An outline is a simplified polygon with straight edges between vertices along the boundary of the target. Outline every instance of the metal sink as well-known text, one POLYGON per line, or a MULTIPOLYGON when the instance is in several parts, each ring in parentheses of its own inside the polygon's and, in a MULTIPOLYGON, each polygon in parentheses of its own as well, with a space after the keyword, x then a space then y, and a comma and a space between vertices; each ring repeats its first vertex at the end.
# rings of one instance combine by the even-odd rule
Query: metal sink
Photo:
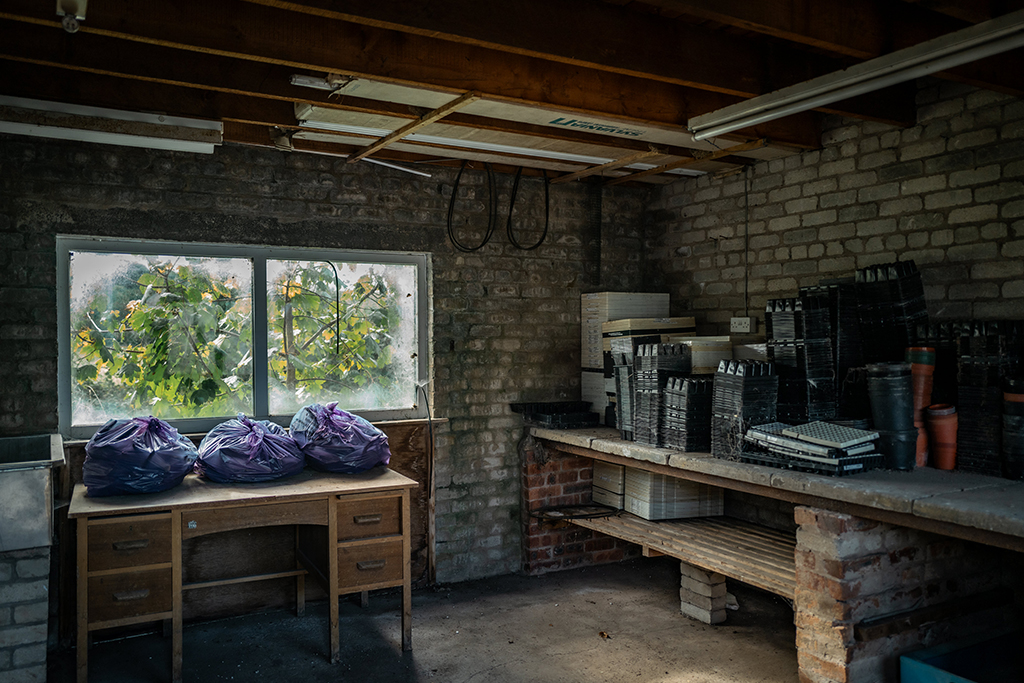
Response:
POLYGON ((52 488, 50 467, 65 464, 63 445, 61 435, 38 435, 0 438, 0 552, 47 546, 52 544, 52 488))

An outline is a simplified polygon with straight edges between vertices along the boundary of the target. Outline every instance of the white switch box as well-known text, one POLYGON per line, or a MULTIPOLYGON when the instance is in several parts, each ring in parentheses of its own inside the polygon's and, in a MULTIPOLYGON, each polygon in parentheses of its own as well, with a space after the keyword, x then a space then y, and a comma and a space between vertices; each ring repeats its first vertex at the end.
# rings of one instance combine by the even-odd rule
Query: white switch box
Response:
POLYGON ((756 318, 750 317, 732 317, 730 321, 730 332, 738 334, 750 334, 756 332, 756 318))

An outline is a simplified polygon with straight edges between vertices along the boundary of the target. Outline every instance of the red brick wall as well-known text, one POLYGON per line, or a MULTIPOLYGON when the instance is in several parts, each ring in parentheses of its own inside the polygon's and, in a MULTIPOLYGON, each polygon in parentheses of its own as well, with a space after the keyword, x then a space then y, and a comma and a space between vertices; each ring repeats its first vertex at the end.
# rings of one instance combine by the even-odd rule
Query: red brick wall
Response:
POLYGON ((873 683, 896 681, 900 654, 1003 628, 1021 619, 1018 584, 1022 565, 1021 554, 834 512, 798 506, 795 513, 797 525, 795 618, 801 683, 873 683), (884 633, 862 631, 866 619, 890 617, 903 612, 912 618, 895 623, 884 633), (1002 600, 994 605, 983 600, 964 609, 962 599, 994 594, 1002 600), (931 617, 915 620, 911 616, 933 608, 938 612, 931 617))
POLYGON ((616 562, 641 555, 639 546, 563 522, 553 522, 532 517, 531 513, 546 507, 587 504, 591 502, 593 471, 593 461, 588 458, 571 456, 557 451, 543 450, 531 439, 527 439, 522 449, 523 571, 532 575, 583 566, 616 562))

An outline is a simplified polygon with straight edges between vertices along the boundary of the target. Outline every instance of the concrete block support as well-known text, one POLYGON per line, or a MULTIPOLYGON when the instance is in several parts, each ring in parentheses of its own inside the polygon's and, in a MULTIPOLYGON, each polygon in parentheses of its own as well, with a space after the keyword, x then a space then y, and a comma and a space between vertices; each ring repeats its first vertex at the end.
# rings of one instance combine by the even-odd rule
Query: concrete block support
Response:
POLYGON ((708 571, 681 561, 680 610, 682 614, 707 624, 716 624, 724 622, 726 617, 726 576, 708 571))

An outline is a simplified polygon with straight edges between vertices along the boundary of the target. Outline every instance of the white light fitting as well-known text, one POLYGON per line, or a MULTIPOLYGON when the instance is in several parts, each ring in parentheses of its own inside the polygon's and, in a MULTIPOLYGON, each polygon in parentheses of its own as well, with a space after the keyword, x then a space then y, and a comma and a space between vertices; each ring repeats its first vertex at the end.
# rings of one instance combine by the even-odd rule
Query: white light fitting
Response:
POLYGON ((1005 15, 842 70, 760 96, 689 119, 688 126, 695 140, 703 140, 880 89, 1024 46, 1024 9, 1005 15))
MULTIPOLYGON (((532 157, 536 158, 594 165, 602 165, 615 160, 611 158, 575 154, 550 150, 539 150, 526 147, 506 145, 496 143, 443 137, 415 133, 407 136, 402 140, 451 147, 459 147, 471 150, 532 157)), ((344 124, 333 122, 309 120, 299 120, 299 125, 304 128, 311 129, 327 130, 339 133, 378 138, 388 135, 392 130, 344 124)), ((651 164, 635 163, 626 168, 640 170, 655 168, 651 164)), ((699 175, 699 172, 679 170, 676 175, 699 175)))
POLYGON ((197 153, 211 153, 223 140, 221 122, 76 105, 0 95, 0 132, 38 137, 197 153))

